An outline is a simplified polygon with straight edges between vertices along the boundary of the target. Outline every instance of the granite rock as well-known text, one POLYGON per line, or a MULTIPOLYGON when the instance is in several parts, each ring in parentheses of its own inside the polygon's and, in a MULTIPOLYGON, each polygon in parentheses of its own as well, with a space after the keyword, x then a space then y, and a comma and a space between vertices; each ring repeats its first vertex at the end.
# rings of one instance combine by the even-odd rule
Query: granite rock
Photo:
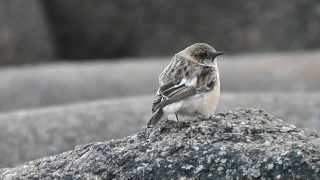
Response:
MULTIPOLYGON (((152 96, 140 96, 136 97, 106 100, 85 103, 32 110, 19 111, 0 115, 0 168, 9 167, 13 167, 24 162, 36 159, 40 157, 54 155, 71 149, 75 146, 81 144, 98 141, 106 141, 111 139, 120 138, 138 132, 138 130, 145 126, 148 119, 151 115, 150 105, 152 100, 152 96)), ((320 93, 311 94, 293 93, 273 93, 243 94, 223 93, 217 112, 225 112, 231 109, 242 107, 253 107, 262 108, 287 122, 295 125, 300 128, 307 128, 306 131, 310 132, 320 129, 320 115, 318 111, 320 107, 320 93)))
POLYGON ((0 179, 169 179, 184 179, 188 178, 207 179, 315 179, 320 176, 320 161, 319 138, 316 133, 307 134, 302 130, 275 117, 260 109, 239 109, 218 114, 208 119, 198 118, 188 121, 161 121, 156 127, 143 129, 139 132, 121 139, 104 142, 99 142, 78 146, 73 150, 58 155, 35 160, 13 168, 0 170, 0 179))

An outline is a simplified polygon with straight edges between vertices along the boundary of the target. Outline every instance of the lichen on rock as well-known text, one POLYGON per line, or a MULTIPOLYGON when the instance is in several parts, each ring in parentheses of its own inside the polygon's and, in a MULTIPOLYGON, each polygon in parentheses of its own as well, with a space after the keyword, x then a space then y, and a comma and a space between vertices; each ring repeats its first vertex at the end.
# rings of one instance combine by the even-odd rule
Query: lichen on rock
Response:
POLYGON ((320 176, 320 154, 318 137, 316 133, 308 134, 292 125, 286 123, 260 109, 239 109, 237 110, 217 114, 208 119, 199 119, 185 122, 161 121, 156 127, 144 129, 138 133, 122 139, 77 146, 74 150, 57 155, 36 160, 14 168, 0 169, 0 178, 5 179, 69 179, 178 179, 182 178, 211 179, 316 179, 320 176))

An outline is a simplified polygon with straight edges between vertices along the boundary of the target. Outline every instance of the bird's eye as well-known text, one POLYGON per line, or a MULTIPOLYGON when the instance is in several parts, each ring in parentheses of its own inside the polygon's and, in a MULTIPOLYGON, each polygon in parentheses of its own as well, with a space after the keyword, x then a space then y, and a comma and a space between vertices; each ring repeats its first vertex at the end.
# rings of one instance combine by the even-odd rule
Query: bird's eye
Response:
POLYGON ((200 58, 204 58, 208 55, 204 52, 200 53, 199 52, 199 56, 200 58))

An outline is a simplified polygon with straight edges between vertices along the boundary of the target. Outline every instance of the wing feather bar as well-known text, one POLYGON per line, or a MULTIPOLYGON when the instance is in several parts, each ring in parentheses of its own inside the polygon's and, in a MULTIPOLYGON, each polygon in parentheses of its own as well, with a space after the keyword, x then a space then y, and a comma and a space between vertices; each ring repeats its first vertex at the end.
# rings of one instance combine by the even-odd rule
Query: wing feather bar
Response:
POLYGON ((165 97, 162 101, 155 105, 154 110, 159 109, 165 107, 165 106, 181 100, 191 96, 195 94, 196 94, 196 88, 192 87, 188 87, 183 85, 179 86, 178 86, 173 89, 171 89, 169 94, 167 94, 166 99, 165 97))

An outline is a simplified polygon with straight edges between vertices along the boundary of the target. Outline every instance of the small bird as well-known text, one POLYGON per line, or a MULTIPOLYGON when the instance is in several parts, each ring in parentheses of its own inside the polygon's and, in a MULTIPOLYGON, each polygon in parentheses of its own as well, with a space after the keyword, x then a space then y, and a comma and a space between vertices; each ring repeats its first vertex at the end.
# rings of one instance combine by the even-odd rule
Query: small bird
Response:
POLYGON ((171 61, 159 76, 159 87, 152 103, 152 111, 153 115, 146 126, 151 127, 157 123, 163 117, 175 116, 176 120, 179 120, 180 116, 184 117, 201 116, 207 118, 215 112, 220 96, 220 82, 217 61, 217 57, 223 54, 223 52, 216 51, 213 47, 205 43, 195 43, 174 55, 171 61))

